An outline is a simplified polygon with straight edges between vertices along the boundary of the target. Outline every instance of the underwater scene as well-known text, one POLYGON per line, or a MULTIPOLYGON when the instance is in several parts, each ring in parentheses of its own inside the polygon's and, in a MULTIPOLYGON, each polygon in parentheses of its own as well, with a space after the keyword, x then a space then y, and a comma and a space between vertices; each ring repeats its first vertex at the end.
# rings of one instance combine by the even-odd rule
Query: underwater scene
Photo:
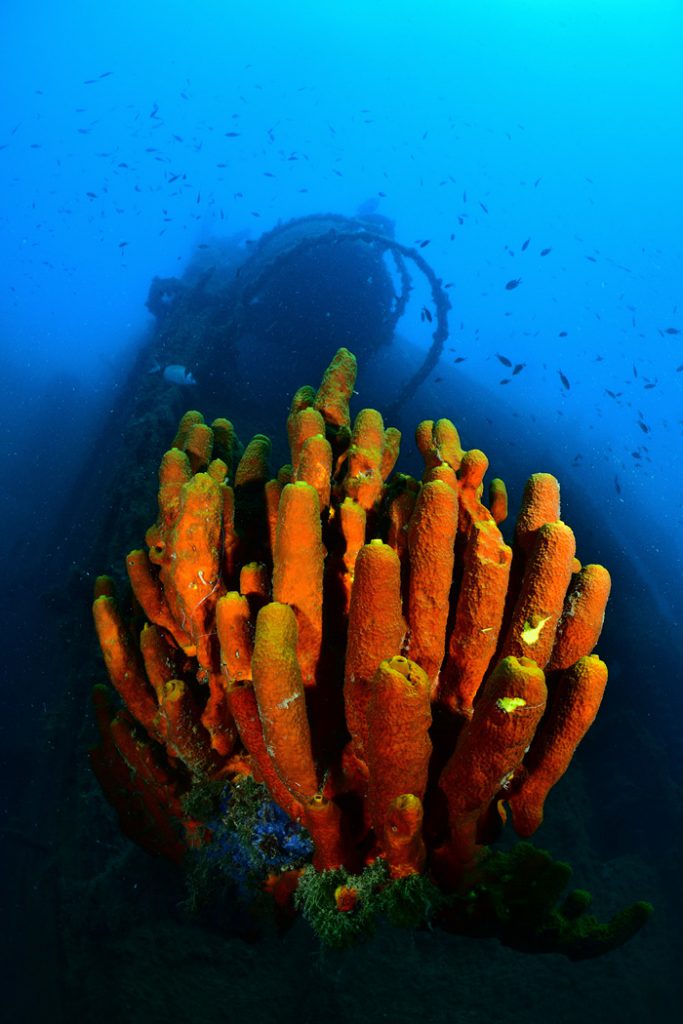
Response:
POLYGON ((683 202, 683 5, 677 0, 466 0, 109 2, 6 0, 0 12, 0 257, 2 261, 0 412, 0 579, 5 658, 0 685, 1 1016, 9 1022, 132 1024, 414 1024, 633 1024, 674 1020, 683 1004, 683 678, 683 202))

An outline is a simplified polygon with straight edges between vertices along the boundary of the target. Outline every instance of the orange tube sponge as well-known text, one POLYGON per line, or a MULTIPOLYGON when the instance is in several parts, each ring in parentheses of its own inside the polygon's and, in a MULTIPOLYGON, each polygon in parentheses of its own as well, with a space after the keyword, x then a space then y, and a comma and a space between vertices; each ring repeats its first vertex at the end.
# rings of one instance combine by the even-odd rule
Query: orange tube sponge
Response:
POLYGON ((180 759, 194 775, 213 775, 222 762, 212 748, 209 734, 201 722, 201 713, 198 703, 188 686, 181 680, 174 679, 165 684, 160 707, 160 715, 165 722, 164 735, 167 749, 171 755, 180 759))
POLYGON ((318 494, 320 508, 321 512, 327 509, 330 503, 332 467, 332 447, 323 434, 317 434, 307 439, 302 446, 299 462, 294 475, 295 481, 303 481, 314 487, 318 494))
POLYGON ((389 526, 387 536, 387 542, 397 553, 402 562, 407 559, 408 547, 408 529, 420 488, 419 482, 407 475, 399 474, 392 482, 397 488, 395 495, 389 502, 388 513, 389 526))
POLYGON ((464 867, 471 863, 477 852, 477 824, 494 797, 518 769, 531 742, 545 707, 547 696, 544 673, 531 659, 508 657, 501 661, 486 682, 472 717, 462 730, 455 749, 441 774, 439 785, 447 800, 450 831, 447 855, 454 867, 464 867))
POLYGON ((304 804, 318 791, 317 776, 313 760, 309 725, 307 717, 302 676, 297 659, 297 621, 293 610, 288 605, 274 602, 262 608, 258 614, 252 665, 254 688, 266 747, 278 774, 290 793, 304 804))
POLYGON ((264 496, 266 516, 266 522, 268 534, 268 550, 272 558, 275 547, 279 502, 284 485, 277 479, 271 479, 265 484, 264 491, 264 496))
POLYGON ((473 702, 497 648, 503 616, 510 573, 512 551, 504 542, 500 532, 492 520, 474 523, 467 539, 464 555, 464 568, 458 596, 455 619, 449 642, 448 653, 437 691, 437 700, 452 710, 471 714, 473 702))
POLYGON ((113 579, 109 576, 104 574, 96 577, 93 588, 93 600, 101 596, 115 597, 115 587, 113 579))
POLYGON ((424 485, 420 491, 408 529, 408 539, 410 572, 408 598, 408 621, 410 629, 409 654, 425 671, 434 685, 445 654, 445 639, 454 562, 454 545, 458 520, 458 495, 446 483, 436 480, 424 485))
POLYGON ((201 724, 209 734, 211 746, 222 759, 227 759, 233 750, 237 736, 233 720, 228 705, 226 681, 221 673, 216 671, 209 671, 206 680, 209 690, 209 696, 201 715, 201 724))
POLYGON ((494 522, 498 525, 506 520, 508 515, 508 497, 506 485, 502 479, 498 478, 494 478, 490 481, 489 488, 489 509, 494 522))
POLYGON ((154 737, 157 733, 155 722, 158 711, 157 701, 144 672, 139 655, 120 616, 114 598, 102 594, 93 602, 93 613, 97 634, 107 670, 112 684, 135 719, 154 737))
POLYGON ((316 409, 309 407, 299 409, 293 408, 287 419, 287 430, 291 455, 291 462, 294 473, 298 473, 300 459, 303 446, 308 439, 317 435, 325 436, 325 422, 321 413, 316 409))
POLYGON ((491 514, 480 501, 483 490, 483 480, 489 465, 488 459, 484 453, 477 449, 471 449, 465 453, 461 462, 459 479, 460 491, 460 530, 466 535, 474 522, 492 519, 491 514))
POLYGON ((384 432, 382 455, 380 466, 380 473, 382 480, 386 480, 389 475, 394 469, 400 453, 401 431, 394 427, 387 427, 384 432))
POLYGON ((162 792, 155 792, 127 762, 111 740, 101 746, 90 749, 88 753, 91 766, 108 801, 116 810, 121 831, 151 855, 163 857, 178 865, 182 862, 187 848, 181 838, 180 823, 164 801, 162 792))
POLYGON ((308 484, 302 481, 285 486, 280 499, 273 569, 273 601, 289 604, 295 611, 298 628, 298 642, 297 653, 305 686, 315 685, 322 639, 323 559, 320 512, 317 492, 308 484))
POLYGON ((611 579, 608 571, 602 565, 590 564, 583 567, 573 579, 566 598, 562 617, 558 626, 556 639, 548 669, 555 670, 568 668, 582 657, 591 653, 599 638, 604 620, 605 611, 611 588, 611 579))
POLYGON ((179 823, 183 816, 176 783, 157 746, 148 742, 125 709, 113 716, 107 687, 97 686, 93 689, 92 698, 102 745, 90 751, 91 763, 108 798, 118 812, 122 830, 151 853, 164 855, 175 861, 181 860, 184 852, 179 833, 179 823))
POLYGON ((257 606, 259 610, 263 604, 268 602, 270 596, 271 586, 270 572, 265 564, 258 562, 250 562, 243 566, 240 572, 239 590, 242 595, 249 598, 250 608, 257 606))
POLYGON ((344 613, 348 614, 350 606, 351 593, 355 575, 355 568, 358 555, 365 541, 366 525, 366 511, 353 499, 346 497, 338 508, 338 513, 340 529, 344 542, 344 549, 341 556, 343 567, 342 577, 340 582, 345 596, 344 613))
POLYGON ((348 455, 347 472, 343 483, 344 493, 355 500, 364 510, 370 510, 379 500, 382 493, 383 479, 380 471, 382 466, 384 443, 384 424, 380 413, 372 409, 362 409, 355 418, 348 455))
POLYGON ((549 791, 565 773, 580 742, 594 721, 601 703, 608 677, 607 667, 596 655, 580 657, 578 662, 560 675, 554 686, 548 715, 541 724, 524 764, 525 771, 521 783, 508 798, 515 830, 523 837, 531 836, 543 821, 544 804, 549 791))
POLYGON ((158 494, 159 516, 159 526, 161 530, 173 524, 178 513, 182 488, 193 477, 189 457, 183 452, 174 447, 163 456, 159 472, 159 490, 158 494))
MULTIPOLYGON (((576 562, 573 533, 560 521, 559 486, 553 476, 537 473, 527 482, 512 553, 498 527, 508 512, 503 481, 491 482, 488 509, 482 499, 488 460, 479 449, 464 451, 456 427, 447 419, 423 421, 415 438, 425 463, 421 480, 394 473, 401 435, 370 408, 349 417, 357 364, 348 350, 338 350, 317 392, 308 386, 295 392, 287 425, 292 462, 269 480, 270 440, 258 433, 243 452, 230 421, 215 419, 209 428, 197 411, 185 416, 159 470, 158 519, 146 534, 150 552, 132 551, 126 563, 135 598, 130 634, 116 609, 111 580, 99 580, 94 615, 109 675, 127 707, 116 718, 102 697, 96 707, 103 743, 92 755, 93 765, 129 834, 146 848, 178 859, 184 848, 208 841, 209 827, 185 818, 178 794, 200 795, 203 784, 252 773, 289 816, 310 830, 315 868, 356 872, 375 857, 383 857, 394 880, 426 871, 447 889, 458 885, 497 832, 507 798, 517 831, 528 836, 541 822, 546 795, 565 769, 599 706, 607 669, 590 653, 599 636, 610 584, 606 569, 576 562), (547 668, 552 701, 545 714, 547 668)), ((363 884, 339 887, 339 910, 366 912, 363 884)), ((403 895, 428 892, 410 881, 403 895)))
POLYGON ((142 656, 147 677, 159 701, 161 697, 165 683, 174 678, 178 678, 182 671, 184 658, 181 651, 171 645, 162 632, 156 625, 145 624, 141 632, 139 640, 140 652, 142 656))
POLYGON ((192 638, 181 627, 174 617, 166 600, 160 580, 153 572, 151 563, 145 551, 138 549, 129 553, 126 559, 126 567, 133 592, 147 618, 153 623, 170 633, 182 649, 194 652, 195 648, 192 638))
POLYGON ((341 833, 341 816, 338 806, 332 801, 318 793, 305 803, 303 814, 303 822, 310 833, 314 844, 313 866, 319 871, 332 870, 343 864, 345 859, 341 833))
POLYGON ((220 598, 216 605, 216 628, 221 650, 221 665, 226 677, 229 682, 252 680, 251 661, 253 650, 251 635, 250 608, 247 597, 234 592, 229 592, 220 598))
POLYGON ((314 406, 323 416, 325 422, 337 427, 350 427, 349 401, 354 389, 357 372, 357 364, 355 356, 346 348, 339 348, 325 372, 322 381, 315 398, 314 406))
POLYGON ((516 540, 521 549, 526 552, 530 551, 538 531, 543 524, 560 521, 560 490, 558 480, 549 473, 537 473, 531 475, 526 483, 515 531, 516 540))
POLYGON ((214 442, 213 451, 214 456, 219 458, 225 463, 228 476, 232 476, 241 451, 241 446, 232 422, 227 419, 220 417, 214 420, 211 424, 214 442))
POLYGON ((154 796, 155 801, 167 807, 169 811, 177 817, 182 817, 182 810, 172 775, 167 766, 163 764, 157 748, 152 745, 136 727, 130 716, 122 709, 109 722, 110 735, 120 753, 141 784, 140 789, 146 788, 148 793, 154 796))
POLYGON ((411 793, 422 802, 426 788, 429 760, 432 748, 429 733, 431 723, 429 678, 419 665, 399 655, 381 662, 373 678, 367 716, 368 723, 367 760, 369 772, 368 799, 369 814, 377 839, 381 844, 385 831, 386 817, 393 800, 406 793, 411 793))
POLYGON ((384 829, 381 845, 392 878, 403 878, 423 871, 426 858, 426 848, 422 836, 423 808, 421 800, 411 792, 399 796, 392 800, 385 816, 384 829))
POLYGON ((425 461, 426 470, 433 468, 445 462, 456 472, 459 468, 464 454, 457 429, 450 420, 443 418, 436 421, 429 420, 421 421, 416 430, 416 444, 425 461))
POLYGON ((233 583, 237 572, 240 550, 240 540, 235 525, 235 495, 232 486, 223 484, 220 488, 222 503, 222 509, 223 539, 221 555, 221 566, 225 580, 229 585, 233 583))
POLYGON ((400 585, 401 568, 399 558, 391 548, 379 540, 374 540, 362 547, 357 557, 351 598, 345 667, 344 694, 346 720, 356 756, 366 757, 368 721, 367 709, 370 698, 372 680, 381 662, 400 653, 407 626, 402 613, 400 585))
POLYGON ((182 489, 177 520, 172 531, 168 555, 161 566, 160 578, 175 618, 190 635, 197 649, 197 658, 202 669, 209 672, 211 665, 210 625, 220 586, 221 529, 223 498, 220 486, 208 474, 198 473, 182 489))
POLYGON ((300 820, 303 814, 303 804, 294 797, 278 775, 272 759, 267 751, 253 685, 250 680, 240 681, 228 681, 228 698, 230 710, 237 727, 242 742, 250 758, 255 776, 266 785, 274 801, 295 821, 300 820))
POLYGON ((212 429, 206 423, 195 423, 191 427, 182 447, 188 456, 193 473, 206 470, 211 460, 213 450, 214 438, 212 429))
POLYGON ((269 460, 272 446, 269 438, 264 435, 257 434, 249 442, 236 468, 234 483, 235 488, 243 487, 259 483, 263 484, 269 479, 269 460))
POLYGON ((206 471, 218 484, 225 484, 228 474, 227 464, 221 458, 213 458, 208 465, 206 471))
POLYGON ((192 428, 197 424, 204 424, 204 418, 201 412, 194 410, 189 410, 182 416, 174 439, 171 448, 176 449, 183 450, 187 439, 192 428))
POLYGON ((539 528, 525 566, 521 589, 512 616, 509 628, 502 647, 501 656, 531 657, 541 668, 545 668, 550 658, 566 592, 571 578, 575 551, 575 540, 572 530, 562 522, 551 522, 543 525, 539 528))

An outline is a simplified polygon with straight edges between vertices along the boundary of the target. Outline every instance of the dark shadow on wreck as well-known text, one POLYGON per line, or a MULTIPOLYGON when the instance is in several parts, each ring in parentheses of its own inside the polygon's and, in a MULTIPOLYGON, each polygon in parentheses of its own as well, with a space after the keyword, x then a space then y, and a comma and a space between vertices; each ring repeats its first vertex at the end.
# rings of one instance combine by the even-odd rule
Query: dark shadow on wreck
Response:
POLYGON ((683 763, 681 742, 672 729, 675 682, 683 653, 675 612, 657 591, 656 576, 668 568, 649 560, 646 573, 632 554, 638 539, 621 534, 559 457, 551 436, 452 367, 453 408, 436 408, 424 382, 438 361, 448 332, 446 292, 420 253, 396 242, 386 221, 325 216, 288 222, 250 247, 217 243, 201 250, 183 279, 154 279, 147 302, 155 320, 117 405, 93 434, 93 449, 70 493, 55 502, 48 530, 14 552, 4 628, 17 642, 7 667, 12 689, 4 699, 2 753, 8 792, 3 820, 4 880, 9 883, 0 963, 17 965, 6 998, 8 1020, 225 1021, 227 1004, 259 1021, 376 1020, 452 1020, 455 1009, 504 1021, 580 1018, 627 1021, 663 1019, 683 994, 675 960, 683 902, 679 868, 682 851, 680 782, 672 768, 683 763), (595 890, 601 917, 638 898, 655 902, 657 915, 644 933, 602 962, 576 966, 554 957, 526 958, 495 943, 426 934, 381 933, 360 961, 351 954, 317 963, 315 941, 300 922, 284 940, 266 936, 256 945, 243 942, 250 934, 240 919, 205 930, 179 913, 184 890, 173 869, 127 846, 88 769, 85 753, 94 736, 89 707, 90 687, 105 676, 90 621, 91 588, 95 574, 109 572, 122 581, 124 557, 155 519, 157 466, 186 408, 232 419, 243 442, 258 431, 274 438, 273 467, 288 460, 284 423, 291 394, 302 383, 316 383, 340 344, 354 350, 360 366, 358 407, 375 407, 404 432, 399 468, 418 473, 413 428, 425 416, 451 416, 467 445, 482 448, 511 489, 513 517, 525 478, 534 470, 553 472, 562 482, 563 504, 584 561, 601 561, 611 569, 614 586, 599 650, 613 674, 599 718, 551 800, 549 819, 534 840, 574 866, 577 883, 595 890), (396 333, 418 276, 429 297, 434 337, 426 355, 402 344, 396 333), (149 367, 184 365, 199 382, 193 389, 171 384, 149 367), (469 995, 453 1006, 452 978, 465 974, 469 995), (425 980, 407 1000, 401 978, 408 969, 425 980), (282 1017, 283 994, 298 1008, 282 1017), (558 1017, 558 999, 572 1007, 558 1017))

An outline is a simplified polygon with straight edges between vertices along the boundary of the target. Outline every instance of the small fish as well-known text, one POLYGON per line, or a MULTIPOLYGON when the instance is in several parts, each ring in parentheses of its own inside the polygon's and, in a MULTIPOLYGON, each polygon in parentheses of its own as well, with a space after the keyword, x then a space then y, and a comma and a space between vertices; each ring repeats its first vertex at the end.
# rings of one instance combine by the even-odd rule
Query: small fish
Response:
POLYGON ((682 364, 677 367, 675 372, 682 372, 683 370, 683 364, 682 364))
POLYGON ((664 333, 671 335, 677 335, 681 333, 680 329, 673 327, 669 327, 664 330, 664 333))
POLYGON ((614 477, 614 482, 615 488, 617 495, 621 495, 622 492, 619 480, 617 476, 614 477))
POLYGON ((190 370, 179 364, 170 364, 163 368, 157 364, 148 371, 150 374, 160 372, 163 379, 168 383, 183 386, 195 386, 197 382, 190 370))
POLYGON ((122 249, 128 246, 128 245, 127 241, 123 241, 118 244, 118 247, 122 249))
POLYGON ((506 379, 501 379, 499 382, 500 385, 506 385, 510 383, 510 378, 504 378, 506 379))
POLYGON ((642 431, 646 434, 650 432, 650 428, 642 419, 638 421, 638 425, 642 431))
POLYGON ((540 256, 544 257, 545 256, 549 254, 552 250, 551 246, 543 249, 540 252, 540 256))
POLYGON ((241 134, 239 132, 231 131, 232 132, 228 132, 224 133, 225 137, 233 138, 237 137, 241 134))
POLYGON ((539 184, 542 179, 542 177, 538 177, 534 182, 534 188, 537 188, 539 184))
POLYGON ((637 451, 633 451, 631 454, 634 459, 641 459, 641 453, 637 451))
POLYGON ((424 248, 431 243, 429 239, 427 240, 422 240, 419 244, 419 248, 424 248))
POLYGON ((522 280, 521 278, 517 279, 512 279, 508 281, 505 285, 505 290, 512 290, 517 288, 520 284, 522 280))
POLYGON ((558 335, 560 337, 567 337, 567 331, 560 331, 558 335))
POLYGON ((483 202, 480 201, 479 204, 484 213, 488 214, 488 209, 483 202))
POLYGON ((521 364, 516 364, 512 372, 513 376, 518 374, 519 373, 525 368, 526 364, 520 363, 521 364))
POLYGON ((496 353, 496 357, 504 366, 508 367, 512 367, 512 363, 511 360, 504 356, 496 353))
POLYGON ((530 238, 528 238, 522 243, 521 250, 521 251, 525 251, 530 243, 530 238))
POLYGON ((427 322, 432 323, 433 319, 432 315, 430 311, 427 306, 423 306, 423 310, 422 310, 424 317, 427 321, 427 322))
POLYGON ((466 357, 459 356, 459 357, 454 358, 453 363, 457 364, 458 363, 465 361, 466 357))
POLYGON ((571 386, 569 381, 565 374, 561 370, 557 370, 559 375, 562 383, 565 389, 569 390, 571 386))
POLYGON ((588 255, 585 258, 590 261, 594 263, 597 263, 597 259, 595 257, 588 255))
POLYGON ((93 192, 86 192, 86 195, 87 197, 92 199, 97 198, 97 194, 93 192))

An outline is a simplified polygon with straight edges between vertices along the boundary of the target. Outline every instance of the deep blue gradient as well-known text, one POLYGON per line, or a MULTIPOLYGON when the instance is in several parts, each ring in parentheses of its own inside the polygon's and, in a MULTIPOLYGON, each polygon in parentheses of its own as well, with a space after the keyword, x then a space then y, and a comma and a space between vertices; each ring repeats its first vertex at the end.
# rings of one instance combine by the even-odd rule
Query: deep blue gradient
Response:
MULTIPOLYGON (((0 14, 0 470, 0 566, 11 587, 2 593, 7 675, 0 685, 1 757, 9 794, 5 828, 41 833, 40 811, 21 803, 28 780, 40 777, 41 756, 33 741, 69 684, 48 672, 49 652, 41 651, 41 617, 57 615, 45 592, 70 600, 64 570, 90 577, 68 524, 88 514, 76 482, 104 430, 114 446, 121 429, 112 415, 154 321, 144 306, 152 277, 180 275, 194 257, 223 238, 247 244, 288 217, 327 212, 351 215, 369 198, 395 225, 396 239, 419 250, 450 289, 450 332, 440 364, 403 412, 406 457, 417 418, 448 416, 460 426, 465 447, 481 447, 509 486, 514 514, 528 473, 553 471, 566 488, 565 518, 576 530, 583 562, 606 560, 618 592, 605 640, 611 673, 604 719, 588 740, 582 764, 598 807, 589 811, 605 876, 580 881, 610 891, 610 879, 639 856, 674 907, 683 910, 680 880, 658 862, 680 842, 683 507, 683 4, 678 0, 484 0, 285 2, 4 0, 0 14), (609 715, 625 706, 649 736, 636 753, 634 737, 609 731, 609 715), (620 653, 620 637, 637 646, 642 631, 639 665, 620 653)), ((676 940, 651 932, 588 969, 563 966, 557 981, 561 1023, 608 1021, 664 1020, 680 982, 658 956, 676 940)), ((388 404, 431 343, 431 326, 419 317, 428 294, 418 280, 387 362, 358 382, 358 406, 388 404)), ((457 1020, 540 1021, 551 1011, 509 980, 528 969, 523 957, 508 960, 485 1017, 481 979, 471 1006, 463 996, 457 1020)), ((365 1002, 357 1020, 413 1020, 397 994, 401 973, 380 957, 386 1018, 365 1002)), ((426 985, 408 1006, 426 1020, 455 1021, 444 1009, 449 980, 442 971, 439 998, 426 985)), ((269 405, 280 403, 285 418, 289 394, 277 393, 278 368, 288 365, 288 352, 265 356, 269 405)), ((449 976, 483 978, 487 949, 474 947, 449 976)), ((298 994, 284 1019, 240 1002, 253 1019, 319 1020, 310 1006, 297 1017, 298 994)), ((346 1019, 354 1005, 344 980, 329 1022, 346 1019)), ((449 961, 443 948, 418 948, 432 966, 449 961)), ((650 898, 621 880, 615 900, 650 898)), ((346 963, 344 979, 364 974, 361 962, 346 963)), ((231 416, 229 392, 220 413, 231 416)))

